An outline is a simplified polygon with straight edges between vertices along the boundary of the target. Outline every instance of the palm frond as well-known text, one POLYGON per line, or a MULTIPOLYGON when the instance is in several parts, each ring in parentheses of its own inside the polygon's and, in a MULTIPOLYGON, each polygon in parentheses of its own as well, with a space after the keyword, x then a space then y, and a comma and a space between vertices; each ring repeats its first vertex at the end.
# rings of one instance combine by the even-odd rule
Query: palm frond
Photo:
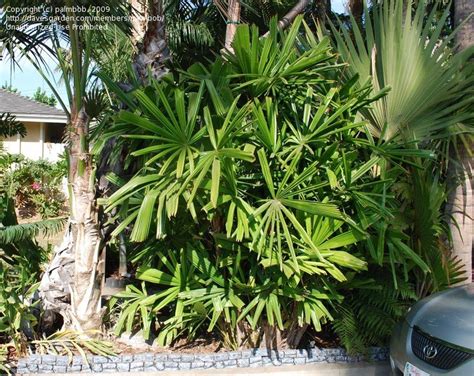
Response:
POLYGON ((372 13, 365 9, 365 32, 352 16, 351 20, 353 35, 348 31, 342 22, 339 22, 339 30, 331 23, 336 46, 343 60, 349 64, 347 70, 349 76, 359 75, 359 84, 363 85, 370 79, 376 92, 389 87, 390 91, 384 98, 360 112, 369 122, 370 130, 374 136, 386 140, 396 137, 421 140, 440 132, 446 131, 457 123, 474 117, 472 111, 466 111, 474 101, 472 90, 474 81, 473 66, 467 63, 474 52, 474 46, 456 54, 447 46, 454 35, 440 40, 440 35, 449 12, 449 8, 445 10, 441 18, 435 23, 436 5, 425 21, 426 5, 421 1, 413 17, 409 6, 404 19, 403 6, 404 0, 391 0, 375 6, 372 13))
POLYGON ((0 113, 0 136, 5 137, 10 137, 14 136, 18 134, 22 137, 26 137, 26 129, 24 125, 20 122, 16 120, 16 117, 9 113, 0 113))
POLYGON ((35 222, 6 226, 1 225, 0 230, 0 244, 8 244, 30 239, 41 233, 45 236, 58 233, 63 229, 67 219, 67 217, 58 217, 35 222))
POLYGON ((87 357, 87 353, 105 356, 115 355, 113 346, 110 342, 96 338, 100 333, 95 331, 90 331, 83 333, 70 330, 66 330, 57 332, 43 339, 31 341, 31 343, 36 349, 39 354, 46 354, 67 355, 72 362, 73 353, 79 353, 86 363, 88 361, 87 357))

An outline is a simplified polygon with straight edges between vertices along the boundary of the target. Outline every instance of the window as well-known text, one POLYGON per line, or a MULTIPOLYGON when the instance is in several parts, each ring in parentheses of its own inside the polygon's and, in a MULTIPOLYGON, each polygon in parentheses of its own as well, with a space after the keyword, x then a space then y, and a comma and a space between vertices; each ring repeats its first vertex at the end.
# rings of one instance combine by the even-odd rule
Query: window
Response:
POLYGON ((45 127, 45 136, 44 141, 48 143, 62 143, 65 129, 65 124, 49 123, 44 125, 45 127))

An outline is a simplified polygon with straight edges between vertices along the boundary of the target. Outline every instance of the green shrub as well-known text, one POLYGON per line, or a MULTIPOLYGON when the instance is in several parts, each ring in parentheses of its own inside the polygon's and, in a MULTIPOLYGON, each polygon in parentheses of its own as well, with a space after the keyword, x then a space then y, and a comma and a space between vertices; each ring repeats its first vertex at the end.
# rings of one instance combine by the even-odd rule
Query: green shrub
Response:
POLYGON ((406 158, 430 156, 425 151, 395 144, 389 141, 376 143, 357 118, 358 112, 378 97, 369 98, 370 86, 355 88, 356 78, 340 81, 345 66, 338 64, 327 39, 318 41, 299 18, 287 32, 278 31, 274 22, 267 38, 260 38, 258 30, 244 25, 238 29, 233 46, 235 53, 206 66, 199 64, 180 74, 135 90, 131 94, 117 93, 130 107, 116 116, 109 135, 121 135, 129 144, 131 160, 142 166, 134 177, 125 183, 115 176, 108 177, 121 187, 107 201, 107 212, 117 211, 120 223, 113 235, 129 230, 131 242, 137 242, 132 261, 138 267, 136 278, 143 282, 140 288, 132 284, 111 303, 121 302, 121 312, 115 332, 143 328, 146 337, 157 332, 159 344, 170 344, 181 335, 192 337, 200 331, 217 332, 227 347, 256 346, 263 342, 270 346, 297 346, 309 325, 318 330, 333 319, 335 308, 344 301, 341 291, 376 282, 368 274, 357 274, 367 269, 368 263, 378 264, 398 275, 401 270, 429 272, 428 266, 407 244, 403 226, 390 225, 387 232, 380 223, 392 223, 399 209, 399 203, 391 191, 406 158))
POLYGON ((43 218, 55 217, 64 212, 65 197, 62 188, 62 184, 63 180, 66 175, 66 166, 65 161, 56 162, 54 163, 44 160, 34 161, 26 159, 21 156, 11 156, 10 161, 11 169, 5 173, 5 184, 9 192, 15 199, 16 207, 26 216, 31 216, 37 213, 43 218))

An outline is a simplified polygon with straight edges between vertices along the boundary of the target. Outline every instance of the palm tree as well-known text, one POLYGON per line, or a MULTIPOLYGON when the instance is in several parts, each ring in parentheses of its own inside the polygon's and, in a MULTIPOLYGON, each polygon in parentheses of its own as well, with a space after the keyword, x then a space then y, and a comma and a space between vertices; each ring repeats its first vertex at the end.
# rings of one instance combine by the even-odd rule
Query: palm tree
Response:
MULTIPOLYGON (((343 60, 349 64, 348 69, 349 75, 359 75, 359 85, 371 81, 375 92, 386 89, 390 89, 382 99, 376 102, 370 108, 361 110, 362 116, 367 120, 370 133, 382 142, 395 140, 401 144, 416 143, 432 150, 434 155, 440 155, 439 139, 447 146, 451 137, 461 132, 459 124, 472 123, 474 116, 472 109, 472 86, 473 82, 472 68, 468 63, 474 52, 473 47, 456 53, 447 53, 452 36, 440 39, 450 10, 445 8, 439 20, 436 6, 427 14, 427 5, 421 2, 413 15, 411 7, 404 7, 408 3, 403 0, 385 1, 370 12, 365 7, 364 22, 365 30, 361 29, 356 20, 352 17, 352 35, 340 24, 340 32, 332 25, 335 42, 343 60)), ((428 202, 423 205, 419 192, 423 192, 434 202, 434 194, 425 187, 434 186, 442 163, 437 163, 432 175, 425 176, 410 168, 410 175, 415 219, 411 240, 416 246, 416 250, 423 258, 432 260, 433 266, 444 259, 448 260, 440 269, 444 283, 438 283, 439 278, 430 278, 433 291, 459 280, 453 276, 458 272, 448 265, 455 261, 445 255, 439 241, 440 235, 436 229, 439 223, 437 216, 433 216, 440 206, 433 210, 428 202)), ((471 242, 463 234, 470 236, 470 223, 464 214, 463 201, 454 204, 459 210, 452 215, 457 221, 446 234, 452 233, 455 243, 462 234, 464 243, 463 261, 470 267, 471 242), (454 226, 463 226, 460 231, 454 226)), ((420 287, 420 296, 427 287, 424 282, 420 287)), ((462 198, 463 187, 458 189, 462 198)))
POLYGON ((228 16, 226 31, 224 48, 231 51, 231 45, 235 35, 237 28, 237 26, 240 21, 240 11, 241 7, 240 0, 230 0, 228 6, 227 16, 228 16))
MULTIPOLYGON (((128 14, 127 4, 123 1, 96 1, 83 4, 87 12, 73 8, 74 2, 69 0, 55 3, 55 7, 38 6, 36 2, 4 1, 4 13, 0 19, 0 30, 1 40, 6 52, 16 64, 20 58, 27 58, 47 82, 68 117, 67 138, 68 173, 70 208, 70 216, 63 246, 59 253, 68 254, 73 260, 73 273, 69 295, 71 304, 58 303, 53 294, 48 296, 50 285, 44 284, 45 308, 59 311, 64 319, 65 327, 84 333, 100 329, 102 321, 101 290, 103 261, 101 261, 101 243, 95 187, 95 168, 89 144, 89 126, 92 118, 86 109, 86 96, 88 91, 91 67, 91 43, 94 27, 111 22, 109 16, 121 16, 123 20, 128 14), (63 100, 57 91, 54 83, 48 77, 44 56, 47 54, 55 59, 60 69, 67 93, 67 101, 63 100), (78 16, 87 17, 93 14, 92 5, 96 6, 103 5, 108 12, 99 14, 99 21, 90 22, 81 20, 78 16), (69 21, 63 22, 54 17, 47 18, 46 28, 44 18, 38 16, 45 15, 50 16, 67 16, 69 21), (22 11, 12 14, 9 8, 11 5, 17 8, 22 5, 22 11), (64 45, 68 47, 70 54, 65 54, 64 45), (19 26, 27 25, 26 29, 19 26)), ((113 22, 123 31, 128 32, 130 28, 128 22, 113 22)))
MULTIPOLYGON (((452 164, 453 176, 451 190, 448 202, 447 211, 451 218, 450 225, 452 234, 453 250, 453 254, 459 258, 465 265, 465 275, 466 279, 465 283, 472 282, 472 258, 473 238, 472 233, 474 208, 472 188, 473 184, 472 175, 472 170, 473 160, 471 152, 473 144, 472 138, 468 138, 465 142, 458 142, 458 152, 456 157, 457 161, 452 164)), ((474 3, 470 0, 456 0, 454 3, 454 16, 455 26, 461 26, 456 36, 456 40, 459 50, 464 50, 474 45, 474 3)))

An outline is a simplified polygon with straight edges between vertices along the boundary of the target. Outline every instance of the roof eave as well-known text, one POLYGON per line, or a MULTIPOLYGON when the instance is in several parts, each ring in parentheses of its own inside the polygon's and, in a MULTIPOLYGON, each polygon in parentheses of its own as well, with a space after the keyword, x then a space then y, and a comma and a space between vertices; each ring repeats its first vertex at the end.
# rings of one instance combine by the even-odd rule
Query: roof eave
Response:
POLYGON ((55 123, 62 123, 66 124, 67 122, 67 116, 65 115, 55 115, 33 114, 20 114, 18 113, 14 115, 17 121, 24 122, 32 122, 55 123))

